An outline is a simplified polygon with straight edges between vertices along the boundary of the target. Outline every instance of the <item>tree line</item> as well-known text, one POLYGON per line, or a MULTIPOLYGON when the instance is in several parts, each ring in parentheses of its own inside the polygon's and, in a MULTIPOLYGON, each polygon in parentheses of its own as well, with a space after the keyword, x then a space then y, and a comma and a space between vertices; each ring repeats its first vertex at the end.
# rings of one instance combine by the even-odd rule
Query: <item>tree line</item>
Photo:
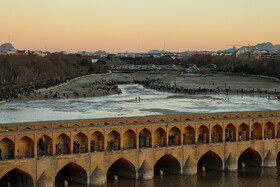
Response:
POLYGON ((36 89, 44 87, 50 87, 76 77, 88 74, 97 73, 102 73, 107 72, 108 68, 105 61, 99 61, 96 63, 92 64, 91 57, 86 57, 78 55, 66 55, 59 53, 54 53, 43 57, 36 55, 31 54, 21 55, 0 55, 0 100, 7 97, 7 95, 15 95, 19 93, 21 94, 36 89))
POLYGON ((138 58, 124 57, 118 59, 118 60, 114 59, 113 61, 120 62, 120 61, 127 64, 142 65, 154 64, 155 65, 164 65, 171 64, 180 65, 183 67, 188 67, 189 64, 194 64, 199 67, 211 64, 217 64, 217 71, 229 72, 236 73, 240 73, 258 75, 264 75, 273 77, 280 78, 280 58, 270 59, 253 59, 237 58, 233 56, 220 56, 204 55, 196 54, 186 59, 180 59, 176 58, 174 59, 168 55, 156 58, 152 57, 136 57, 138 58))

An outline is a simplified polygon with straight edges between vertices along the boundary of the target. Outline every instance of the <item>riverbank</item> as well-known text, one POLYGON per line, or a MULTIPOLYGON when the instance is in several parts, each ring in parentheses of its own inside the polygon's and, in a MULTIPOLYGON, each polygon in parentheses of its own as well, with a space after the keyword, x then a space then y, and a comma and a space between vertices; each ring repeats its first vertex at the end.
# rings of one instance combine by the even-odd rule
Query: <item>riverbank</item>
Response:
MULTIPOLYGON (((76 78, 62 84, 53 87, 40 89, 34 93, 29 95, 20 95, 17 100, 32 100, 55 99, 75 98, 92 97, 97 97, 116 94, 121 94, 121 91, 118 87, 119 84, 135 83, 141 84, 148 88, 154 89, 160 91, 193 94, 215 94, 219 93, 250 94, 260 94, 273 97, 279 96, 280 86, 279 81, 263 77, 252 76, 228 75, 217 74, 213 75, 179 75, 175 72, 166 72, 155 71, 151 72, 118 73, 102 74, 94 74, 76 78)), ((1 101, 0 104, 7 102, 5 101, 1 101)))

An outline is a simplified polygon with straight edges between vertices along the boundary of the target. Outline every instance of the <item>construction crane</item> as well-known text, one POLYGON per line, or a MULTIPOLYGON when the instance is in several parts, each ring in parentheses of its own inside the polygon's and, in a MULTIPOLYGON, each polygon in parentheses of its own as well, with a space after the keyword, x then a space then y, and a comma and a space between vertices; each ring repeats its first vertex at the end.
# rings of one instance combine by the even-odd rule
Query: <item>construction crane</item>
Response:
POLYGON ((238 46, 243 47, 247 46, 248 50, 248 57, 250 60, 250 47, 255 47, 257 46, 253 46, 249 44, 245 45, 235 44, 231 45, 227 45, 229 46, 233 46, 234 47, 238 46))

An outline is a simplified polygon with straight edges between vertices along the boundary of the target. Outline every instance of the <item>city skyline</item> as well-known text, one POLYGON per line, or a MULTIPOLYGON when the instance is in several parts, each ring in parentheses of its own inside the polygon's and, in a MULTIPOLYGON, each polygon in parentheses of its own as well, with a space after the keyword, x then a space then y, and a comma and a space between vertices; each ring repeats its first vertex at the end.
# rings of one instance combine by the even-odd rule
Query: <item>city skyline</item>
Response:
POLYGON ((198 2, 180 0, 173 2, 166 0, 141 1, 141 3, 134 1, 121 0, 117 2, 112 0, 97 1, 87 0, 80 2, 69 0, 41 2, 32 0, 28 1, 24 1, 14 0, 1 2, 0 14, 2 18, 0 22, 1 28, 0 43, 4 43, 9 42, 9 35, 11 43, 17 48, 21 49, 76 52, 79 51, 91 51, 104 50, 108 52, 144 52, 155 49, 159 50, 176 51, 180 52, 188 50, 203 50, 212 51, 229 48, 237 44, 245 45, 249 43, 253 45, 264 42, 280 43, 278 35, 280 27, 276 24, 280 17, 278 10, 280 2, 275 0, 262 1, 258 0, 245 2, 240 0, 232 1, 213 0, 213 1, 202 0, 198 2))

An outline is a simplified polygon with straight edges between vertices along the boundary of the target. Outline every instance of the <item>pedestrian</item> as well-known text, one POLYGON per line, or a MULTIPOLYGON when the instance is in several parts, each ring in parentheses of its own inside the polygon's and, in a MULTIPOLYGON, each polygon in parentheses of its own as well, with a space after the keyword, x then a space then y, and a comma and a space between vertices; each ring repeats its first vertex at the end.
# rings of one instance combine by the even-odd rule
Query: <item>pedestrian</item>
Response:
POLYGON ((73 143, 73 150, 75 154, 76 152, 76 150, 77 144, 75 140, 73 143))
POLYGON ((80 150, 80 144, 77 140, 77 151, 79 154, 80 150))
POLYGON ((113 141, 111 139, 110 146, 111 146, 111 150, 113 150, 113 141))
POLYGON ((212 143, 215 143, 214 133, 211 134, 212 143))
POLYGON ((0 147, 0 159, 2 159, 2 151, 0 147))

